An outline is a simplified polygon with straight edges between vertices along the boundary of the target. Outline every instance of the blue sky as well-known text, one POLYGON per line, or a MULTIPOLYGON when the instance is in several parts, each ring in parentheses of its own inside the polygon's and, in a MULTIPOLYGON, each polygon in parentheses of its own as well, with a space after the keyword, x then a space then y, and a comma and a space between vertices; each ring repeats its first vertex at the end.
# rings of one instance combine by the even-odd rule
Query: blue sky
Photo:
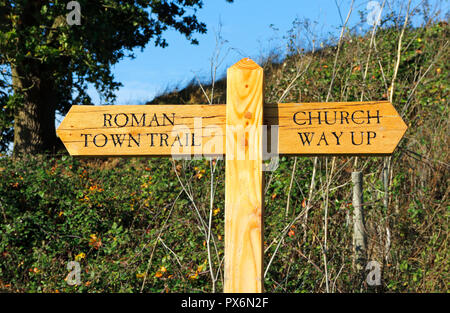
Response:
MULTIPOLYGON (((136 59, 124 59, 114 66, 113 71, 116 80, 124 85, 117 93, 117 99, 116 104, 140 104, 152 99, 166 90, 172 90, 177 87, 183 88, 190 80, 197 78, 203 82, 210 80, 211 72, 211 59, 216 49, 216 37, 219 32, 223 39, 227 41, 220 50, 224 59, 222 65, 218 70, 218 75, 223 76, 227 68, 244 57, 250 57, 257 62, 274 50, 282 53, 286 51, 285 46, 287 32, 292 29, 294 20, 302 20, 306 18, 317 23, 312 28, 318 42, 323 38, 328 38, 329 34, 338 37, 342 20, 346 18, 350 6, 351 0, 237 0, 233 3, 229 3, 224 0, 205 0, 204 7, 198 11, 198 18, 207 25, 208 33, 195 36, 199 41, 199 45, 191 45, 185 38, 174 31, 166 31, 165 37, 170 45, 166 48, 154 47, 151 43, 142 51, 135 51, 136 59), (337 4, 339 5, 342 18, 340 16, 337 4)), ((363 1, 356 0, 349 22, 350 27, 355 25, 361 20, 358 11, 367 13, 369 0, 363 1)), ((95 90, 90 87, 89 92, 95 104, 103 104, 95 90)), ((444 0, 441 4, 444 11, 448 10, 448 1, 444 0)), ((407 0, 402 0, 401 4, 406 7, 407 0)), ((387 6, 383 12, 385 15, 389 9, 387 6)), ((362 23, 365 28, 370 27, 366 23, 362 23)), ((422 1, 412 1, 416 5, 422 1)), ((384 0, 378 0, 380 5, 384 0)), ((430 1, 435 4, 440 1, 430 1)))

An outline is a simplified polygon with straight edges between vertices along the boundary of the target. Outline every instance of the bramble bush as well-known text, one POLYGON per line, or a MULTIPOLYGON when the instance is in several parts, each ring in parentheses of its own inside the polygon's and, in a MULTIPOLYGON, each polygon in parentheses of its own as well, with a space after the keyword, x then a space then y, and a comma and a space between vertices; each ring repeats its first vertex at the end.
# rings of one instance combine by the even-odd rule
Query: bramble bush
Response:
MULTIPOLYGON (((154 264, 147 276, 146 291, 183 290, 197 286, 201 290, 203 273, 192 279, 199 267, 204 267, 205 259, 203 253, 197 253, 203 246, 203 240, 198 235, 189 203, 184 197, 176 197, 182 191, 169 161, 156 159, 146 160, 131 159, 93 160, 84 161, 65 156, 55 157, 37 156, 14 161, 9 158, 2 158, 0 162, 2 223, 1 228, 1 276, 2 288, 14 291, 43 292, 62 291, 118 291, 123 292, 138 291, 145 275, 148 258, 164 220, 172 213, 170 225, 163 235, 164 243, 179 254, 179 258, 186 266, 181 273, 169 252, 158 249, 154 251, 154 264), (78 261, 82 268, 82 285, 70 287, 65 280, 68 273, 66 268, 69 261, 78 261)), ((199 161, 191 179, 201 181, 201 174, 206 176, 209 168, 204 166, 204 162, 199 161)), ((223 210, 218 209, 214 217, 218 229, 223 228, 223 210)))

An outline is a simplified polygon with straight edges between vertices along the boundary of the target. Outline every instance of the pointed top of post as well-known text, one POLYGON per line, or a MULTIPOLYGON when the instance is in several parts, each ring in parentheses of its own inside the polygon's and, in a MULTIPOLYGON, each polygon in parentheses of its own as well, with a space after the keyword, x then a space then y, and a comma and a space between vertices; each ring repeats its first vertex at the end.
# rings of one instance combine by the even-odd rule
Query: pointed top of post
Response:
POLYGON ((262 69, 260 66, 251 59, 247 57, 248 58, 244 58, 239 61, 229 68, 245 69, 248 70, 262 69))

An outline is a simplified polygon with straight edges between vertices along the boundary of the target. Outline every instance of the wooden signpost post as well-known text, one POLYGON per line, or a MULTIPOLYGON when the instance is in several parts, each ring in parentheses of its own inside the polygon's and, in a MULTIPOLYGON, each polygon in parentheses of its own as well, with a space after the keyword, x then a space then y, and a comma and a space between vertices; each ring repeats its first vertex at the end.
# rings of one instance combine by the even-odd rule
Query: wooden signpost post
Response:
POLYGON ((288 103, 272 105, 263 105, 263 69, 247 57, 229 68, 227 74, 227 105, 144 105, 98 106, 73 106, 56 132, 72 156, 226 156, 225 201, 225 292, 263 292, 263 173, 262 169, 263 155, 263 125, 278 126, 278 138, 272 138, 277 144, 271 154, 292 155, 388 155, 392 153, 408 127, 389 101, 322 103, 288 103))

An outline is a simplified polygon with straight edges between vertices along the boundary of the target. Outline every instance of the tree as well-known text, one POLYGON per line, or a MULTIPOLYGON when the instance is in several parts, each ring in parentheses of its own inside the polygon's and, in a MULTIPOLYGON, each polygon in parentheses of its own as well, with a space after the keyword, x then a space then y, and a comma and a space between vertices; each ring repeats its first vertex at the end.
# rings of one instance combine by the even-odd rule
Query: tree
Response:
POLYGON ((92 83, 107 101, 114 101, 114 92, 121 84, 115 81, 110 67, 125 57, 134 57, 131 51, 135 48, 144 48, 147 43, 152 42, 157 46, 166 47, 167 43, 163 36, 164 31, 171 28, 181 33, 194 45, 198 41, 192 35, 206 33, 206 25, 198 21, 196 13, 203 5, 203 0, 80 0, 76 1, 48 0, 0 0, 0 81, 0 149, 5 150, 14 133, 14 154, 50 152, 54 152, 57 145, 54 121, 56 112, 65 115, 72 104, 93 104, 86 92, 88 83, 92 83))

